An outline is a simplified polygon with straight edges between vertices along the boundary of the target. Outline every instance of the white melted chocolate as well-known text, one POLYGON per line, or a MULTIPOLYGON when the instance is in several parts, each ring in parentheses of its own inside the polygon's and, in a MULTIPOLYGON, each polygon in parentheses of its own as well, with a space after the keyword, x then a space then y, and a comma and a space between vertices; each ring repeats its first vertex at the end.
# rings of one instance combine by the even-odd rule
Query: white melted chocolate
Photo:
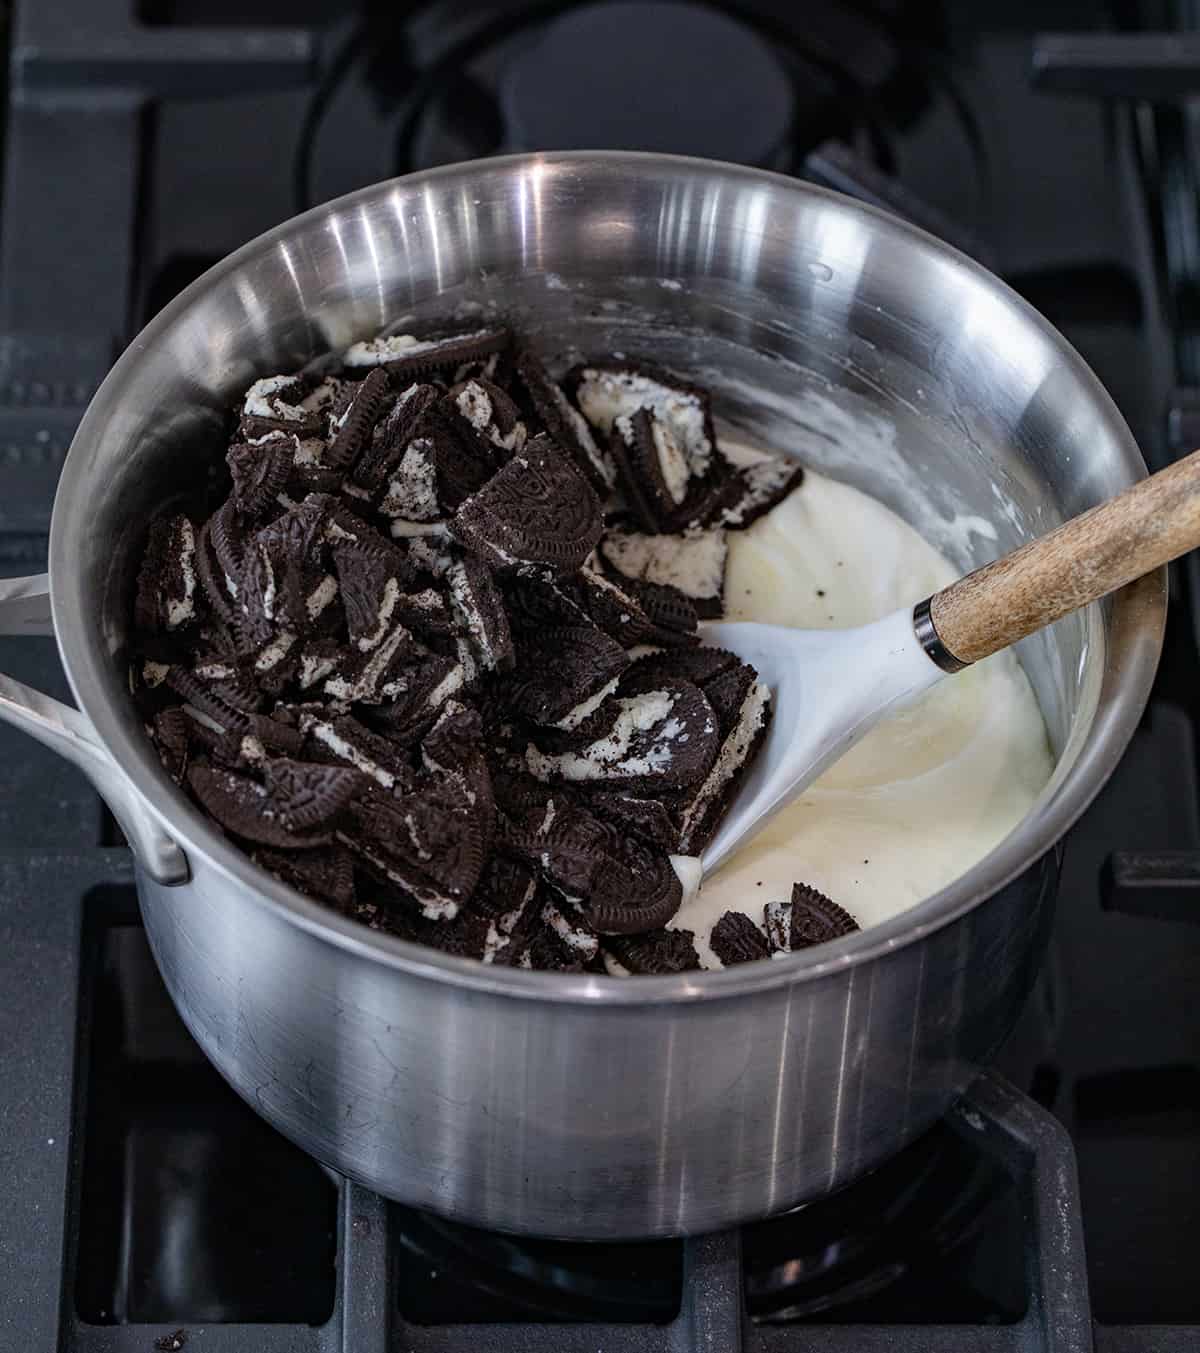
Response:
MULTIPOLYGON (((1002 652, 939 684, 913 706, 886 719, 688 899, 670 925, 693 930, 703 966, 720 967, 708 943, 712 926, 726 910, 742 910, 761 926, 764 904, 789 899, 794 880, 812 884, 848 910, 864 928, 879 923, 926 898, 977 864, 1024 818, 1051 776, 1053 764, 1043 719, 1027 677, 1011 652, 1002 652)), ((958 572, 913 527, 866 494, 811 472, 795 492, 746 531, 730 532, 724 617, 819 629, 865 624, 933 593, 954 579, 958 572)))

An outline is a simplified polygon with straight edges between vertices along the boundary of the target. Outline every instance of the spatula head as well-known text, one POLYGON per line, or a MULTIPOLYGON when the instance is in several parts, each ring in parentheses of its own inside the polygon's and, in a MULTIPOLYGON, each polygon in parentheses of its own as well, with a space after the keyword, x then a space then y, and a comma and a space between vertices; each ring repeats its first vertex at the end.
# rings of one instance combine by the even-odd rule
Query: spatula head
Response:
POLYGON ((766 740, 723 821, 702 856, 704 875, 710 874, 874 726, 888 709, 925 691, 945 675, 925 653, 913 630, 911 609, 906 608, 869 625, 841 630, 805 630, 748 622, 715 623, 704 625, 703 642, 730 650, 754 667, 771 692, 773 713, 766 740))

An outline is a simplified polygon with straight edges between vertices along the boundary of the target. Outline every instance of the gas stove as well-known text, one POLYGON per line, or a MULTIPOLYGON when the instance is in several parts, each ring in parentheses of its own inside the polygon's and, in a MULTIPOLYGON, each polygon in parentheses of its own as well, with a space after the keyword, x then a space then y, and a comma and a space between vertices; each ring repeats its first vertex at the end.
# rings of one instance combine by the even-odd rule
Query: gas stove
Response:
MULTIPOLYGON (((1200 909, 1200 794, 1195 777, 1200 664, 1200 566, 1175 569, 1168 641, 1153 699, 1121 767, 1067 842, 1052 953, 1014 1038, 948 1117, 894 1160, 830 1198, 732 1233, 647 1244, 574 1244, 485 1233, 389 1203, 329 1173, 272 1131, 224 1085, 178 1021, 149 956, 119 829, 85 780, 53 755, 0 725, 0 1157, 8 1200, 0 1233, 0 1350, 456 1351, 461 1350, 911 1350, 1163 1353, 1200 1347, 1200 1292, 1192 1272, 1200 1206, 1200 1011, 1194 998, 1200 909)), ((299 208, 395 172, 514 149, 609 145, 715 155, 798 175, 889 207, 988 263, 1063 329, 1108 386, 1155 466, 1200 443, 1196 230, 1200 16, 1190 4, 939 4, 913 0, 732 3, 274 4, 258 0, 16 0, 11 7, 0 271, 0 560, 4 576, 40 571, 56 476, 82 408, 120 349, 158 308, 217 258, 299 208)), ((50 640, 0 640, 0 669, 64 699, 67 689, 50 640)))

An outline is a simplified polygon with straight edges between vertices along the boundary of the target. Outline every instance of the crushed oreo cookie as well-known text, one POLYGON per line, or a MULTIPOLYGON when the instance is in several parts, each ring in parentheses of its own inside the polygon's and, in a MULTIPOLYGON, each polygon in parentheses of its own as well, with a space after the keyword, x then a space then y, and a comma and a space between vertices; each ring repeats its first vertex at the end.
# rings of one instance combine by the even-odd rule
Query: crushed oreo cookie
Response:
POLYGON ((622 579, 674 587, 690 599, 701 617, 716 618, 722 614, 727 545, 722 528, 692 529, 681 535, 643 534, 616 529, 608 531, 600 547, 601 559, 622 579))
POLYGON ((747 529, 803 483, 804 471, 800 463, 788 457, 755 452, 752 456, 740 456, 736 474, 737 486, 720 515, 721 524, 731 530, 747 529))
POLYGON ((731 494, 737 491, 732 466, 717 444, 708 393, 651 364, 609 361, 578 365, 564 379, 586 421, 606 440, 622 487, 646 531, 678 532, 713 520, 731 494))
MULTIPOLYGON (((371 929, 485 963, 568 972, 673 973, 701 966, 691 932, 673 927, 684 893, 671 855, 701 850, 750 765, 770 718, 769 696, 752 669, 729 653, 700 646, 699 618, 721 614, 727 530, 742 528, 799 482, 799 467, 773 458, 730 460, 716 441, 707 392, 649 364, 606 360, 578 366, 561 381, 506 329, 443 327, 356 342, 326 376, 276 374, 256 380, 231 413, 224 501, 170 512, 151 524, 134 595, 130 689, 167 774, 263 871, 371 929)), ((730 964, 842 934, 853 921, 821 895, 799 885, 790 902, 768 908, 769 939, 746 917, 730 912, 713 931, 713 952, 730 964)))
POLYGON ((694 933, 685 929, 660 929, 637 935, 612 937, 605 941, 604 948, 609 970, 624 973, 651 975, 663 975, 699 969, 700 963, 694 942, 694 933))
POLYGON ((750 917, 741 912, 729 911, 723 914, 712 928, 709 945, 725 968, 740 963, 770 957, 771 948, 763 932, 750 917))
POLYGON ((586 479, 544 433, 531 441, 521 455, 516 456, 459 507, 449 526, 452 534, 461 544, 499 570, 525 565, 540 565, 555 573, 569 573, 579 568, 597 544, 604 528, 600 501, 586 479))
POLYGON ((770 901, 764 909, 764 927, 767 938, 775 951, 782 952, 803 949, 850 934, 860 928, 854 918, 839 905, 810 885, 795 882, 790 901, 770 901))

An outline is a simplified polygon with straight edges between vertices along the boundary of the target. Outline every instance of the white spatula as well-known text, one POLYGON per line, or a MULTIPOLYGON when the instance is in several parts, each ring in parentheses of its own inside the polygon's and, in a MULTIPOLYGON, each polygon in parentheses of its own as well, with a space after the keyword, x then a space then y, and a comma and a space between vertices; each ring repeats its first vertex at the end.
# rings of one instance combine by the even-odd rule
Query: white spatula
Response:
POLYGON ((702 855, 703 874, 711 873, 896 706, 924 692, 946 676, 1007 646, 1200 545, 1200 455, 1198 451, 1046 535, 964 577, 924 601, 865 626, 842 630, 808 631, 757 623, 715 623, 705 626, 704 642, 730 649, 755 667, 773 695, 774 714, 767 740, 721 826, 702 855))

